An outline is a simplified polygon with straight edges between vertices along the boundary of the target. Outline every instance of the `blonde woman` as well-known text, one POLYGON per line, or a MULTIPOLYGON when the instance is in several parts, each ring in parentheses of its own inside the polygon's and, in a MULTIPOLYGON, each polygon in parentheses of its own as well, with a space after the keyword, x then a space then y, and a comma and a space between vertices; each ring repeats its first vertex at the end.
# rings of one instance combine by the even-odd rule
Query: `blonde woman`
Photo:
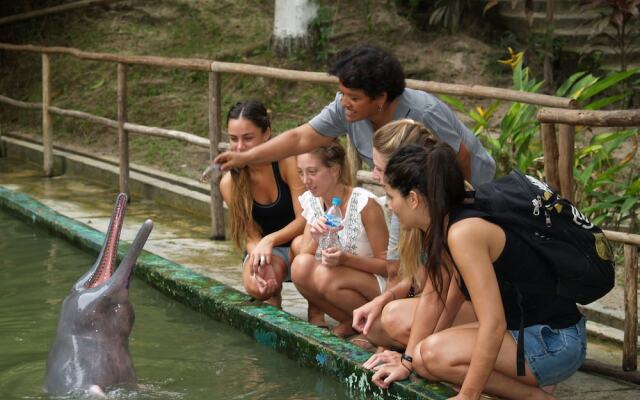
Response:
POLYGON ((344 150, 336 141, 328 145, 297 157, 298 171, 307 190, 300 198, 304 217, 307 221, 300 255, 296 256, 292 265, 292 280, 302 295, 326 313, 339 322, 332 332, 341 337, 351 336, 354 332, 351 327, 352 311, 384 292, 386 284, 385 252, 389 238, 383 210, 374 194, 364 189, 351 186, 344 150), (334 197, 340 197, 344 228, 338 232, 341 244, 340 248, 319 249, 318 244, 321 236, 327 231, 324 215, 334 197))
MULTIPOLYGON (((416 251, 424 240, 424 233, 418 228, 407 229, 401 228, 396 214, 392 213, 389 231, 389 242, 387 254, 388 291, 354 311, 353 329, 363 333, 373 344, 390 348, 404 348, 408 341, 414 313, 419 300, 413 296, 420 296, 424 289, 426 278, 423 266, 426 256, 423 252, 416 251), (402 263, 400 268, 400 258, 402 263)), ((382 183, 387 161, 395 151, 403 145, 414 144, 426 148, 431 148, 436 145, 437 140, 431 131, 422 124, 410 119, 405 119, 389 123, 375 132, 373 140, 373 178, 382 183)), ((456 324, 474 320, 474 313, 468 302, 457 315, 445 315, 440 326, 452 323, 454 317, 456 324)), ((456 290, 452 287, 452 295, 456 294, 456 290)), ((426 293, 433 293, 430 289, 426 293)))
MULTIPOLYGON (((290 264, 292 257, 290 246, 295 237, 302 234, 305 224, 298 199, 304 188, 297 173, 294 156, 279 161, 254 165, 226 172, 221 179, 220 188, 222 196, 230 211, 230 232, 232 241, 246 252, 243 264, 243 284, 248 294, 257 299, 262 300, 274 306, 281 307, 281 291, 283 281, 288 280, 290 275, 290 264)), ((243 152, 269 140, 271 133, 270 121, 266 108, 256 100, 236 103, 228 112, 227 123, 228 133, 231 147, 234 151, 243 152)))

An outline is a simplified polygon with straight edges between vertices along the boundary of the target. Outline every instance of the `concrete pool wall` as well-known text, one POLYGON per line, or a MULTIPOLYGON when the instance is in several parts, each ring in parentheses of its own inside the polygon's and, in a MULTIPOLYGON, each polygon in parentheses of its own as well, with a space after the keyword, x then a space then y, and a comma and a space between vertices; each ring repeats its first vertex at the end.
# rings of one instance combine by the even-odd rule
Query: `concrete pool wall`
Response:
MULTIPOLYGON (((389 391, 378 388, 370 382, 371 373, 360 366, 370 355, 356 346, 334 336, 326 330, 315 327, 286 312, 254 300, 248 296, 215 280, 198 274, 189 269, 154 254, 145 251, 139 258, 134 272, 137 276, 167 295, 190 306, 195 309, 244 332, 262 344, 287 355, 301 364, 315 368, 327 374, 335 376, 357 397, 371 398, 416 399, 444 399, 456 394, 449 388, 440 384, 427 382, 418 378, 412 378, 410 382, 395 383, 389 391)), ((0 187, 0 209, 10 212, 29 222, 45 227, 55 234, 86 250, 97 254, 101 249, 104 239, 104 234, 79 222, 58 213, 28 196, 0 187)), ((119 250, 119 258, 125 253, 130 244, 122 243, 119 250)))

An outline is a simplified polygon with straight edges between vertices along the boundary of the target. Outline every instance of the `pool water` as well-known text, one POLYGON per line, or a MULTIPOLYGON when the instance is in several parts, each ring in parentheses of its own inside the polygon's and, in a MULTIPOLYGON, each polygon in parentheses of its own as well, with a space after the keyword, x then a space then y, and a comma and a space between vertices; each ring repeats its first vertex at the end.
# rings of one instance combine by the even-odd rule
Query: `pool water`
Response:
MULTIPOLYGON (((139 389, 117 389, 109 392, 109 398, 122 399, 322 399, 328 398, 345 399, 353 395, 335 379, 298 365, 284 356, 258 344, 243 334, 166 297, 138 279, 133 279, 130 289, 130 299, 135 311, 136 319, 130 339, 130 350, 140 385, 139 389)), ((0 399, 52 399, 42 389, 48 351, 54 337, 60 305, 73 284, 95 261, 96 255, 87 253, 52 235, 40 227, 26 223, 0 210, 0 399)))

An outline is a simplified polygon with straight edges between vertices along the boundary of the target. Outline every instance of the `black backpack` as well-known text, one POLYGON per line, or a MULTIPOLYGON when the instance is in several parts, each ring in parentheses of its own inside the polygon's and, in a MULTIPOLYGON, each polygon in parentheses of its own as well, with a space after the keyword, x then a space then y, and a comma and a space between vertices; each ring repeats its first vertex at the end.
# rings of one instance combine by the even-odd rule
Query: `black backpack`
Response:
MULTIPOLYGON (((510 230, 530 244, 545 261, 546 267, 555 274, 554 284, 550 285, 537 282, 503 282, 515 289, 518 297, 518 305, 523 313, 521 302, 523 294, 551 294, 571 299, 579 304, 588 304, 602 297, 613 288, 615 275, 612 250, 601 229, 593 224, 569 201, 561 197, 545 183, 514 169, 510 174, 497 180, 481 185, 468 195, 475 199, 473 208, 499 225, 509 226, 510 230)), ((524 376, 524 317, 522 314, 517 344, 517 352, 516 363, 518 376, 524 376)))
POLYGON ((607 294, 614 287, 614 266, 612 250, 601 229, 593 224, 569 201, 561 197, 545 183, 531 176, 526 175, 514 169, 510 174, 497 180, 476 187, 474 208, 487 214, 491 220, 509 227, 515 233, 532 245, 535 251, 545 260, 547 265, 556 274, 556 283, 553 287, 537 285, 533 282, 528 283, 518 282, 517 287, 523 293, 552 294, 571 299, 580 304, 588 304, 607 294))

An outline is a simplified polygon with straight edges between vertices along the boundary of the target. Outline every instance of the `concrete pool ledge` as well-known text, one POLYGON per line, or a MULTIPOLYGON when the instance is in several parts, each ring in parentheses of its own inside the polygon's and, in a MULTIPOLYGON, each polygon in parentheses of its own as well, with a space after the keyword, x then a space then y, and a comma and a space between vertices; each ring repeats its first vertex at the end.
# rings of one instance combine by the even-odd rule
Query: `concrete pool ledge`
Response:
MULTIPOLYGON (((200 275, 189 269, 145 250, 139 258, 133 273, 138 277, 167 295, 213 318, 236 328, 251 336, 258 342, 286 355, 303 365, 313 367, 326 374, 334 376, 346 385, 351 395, 356 398, 405 399, 445 399, 455 394, 449 387, 436 383, 430 383, 414 376, 407 382, 395 383, 390 390, 382 390, 371 383, 371 373, 360 366, 370 355, 358 347, 334 336, 326 330, 314 326, 288 313, 253 299, 247 295, 208 277, 200 275)), ((40 226, 88 251, 99 253, 104 240, 104 234, 82 223, 62 215, 28 196, 0 186, 0 208, 18 216, 22 219, 40 226)), ((121 242, 118 255, 120 260, 129 247, 129 243, 121 242)))

